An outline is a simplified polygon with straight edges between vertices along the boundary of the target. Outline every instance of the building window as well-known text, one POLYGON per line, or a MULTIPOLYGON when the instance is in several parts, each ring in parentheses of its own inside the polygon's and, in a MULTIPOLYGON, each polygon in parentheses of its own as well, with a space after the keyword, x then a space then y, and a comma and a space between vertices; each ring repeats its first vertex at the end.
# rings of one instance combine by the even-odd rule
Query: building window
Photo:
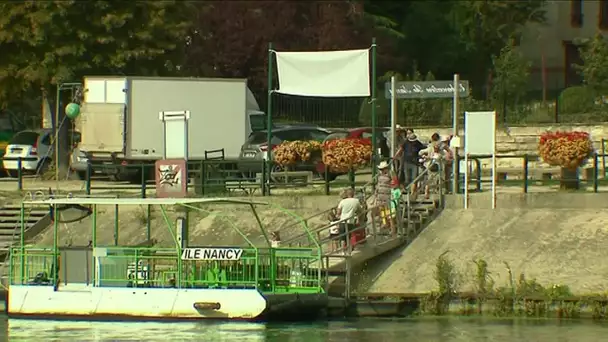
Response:
POLYGON ((568 87, 582 84, 582 78, 578 71, 574 65, 582 65, 583 61, 580 55, 579 47, 570 41, 563 41, 564 53, 564 67, 563 67, 565 79, 565 83, 566 87, 568 87))
POLYGON ((599 11, 599 28, 602 29, 608 29, 608 1, 606 0, 600 0, 599 3, 600 8, 599 11))
POLYGON ((571 26, 577 28, 581 28, 583 25, 583 1, 581 0, 571 0, 571 9, 570 14, 571 18, 571 26))

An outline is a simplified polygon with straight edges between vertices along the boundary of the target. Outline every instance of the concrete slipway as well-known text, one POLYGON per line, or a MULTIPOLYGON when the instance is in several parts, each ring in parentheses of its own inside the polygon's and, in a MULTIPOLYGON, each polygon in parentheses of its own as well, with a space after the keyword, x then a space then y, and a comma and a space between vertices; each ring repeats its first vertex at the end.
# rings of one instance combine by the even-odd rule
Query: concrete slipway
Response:
POLYGON ((446 208, 436 220, 429 225, 410 246, 394 252, 370 266, 359 288, 360 292, 405 293, 422 293, 436 290, 437 286, 433 276, 436 260, 444 251, 458 270, 458 291, 472 290, 475 276, 475 259, 483 258, 489 265, 491 275, 498 287, 508 285, 508 273, 505 262, 511 267, 516 282, 521 272, 529 279, 534 278, 543 285, 559 284, 568 285, 574 293, 583 294, 603 292, 608 288, 607 276, 608 270, 608 222, 608 194, 591 194, 538 193, 534 194, 519 194, 499 196, 498 209, 488 209, 490 201, 486 194, 473 195, 471 200, 472 208, 462 210, 462 197, 448 199, 446 208))

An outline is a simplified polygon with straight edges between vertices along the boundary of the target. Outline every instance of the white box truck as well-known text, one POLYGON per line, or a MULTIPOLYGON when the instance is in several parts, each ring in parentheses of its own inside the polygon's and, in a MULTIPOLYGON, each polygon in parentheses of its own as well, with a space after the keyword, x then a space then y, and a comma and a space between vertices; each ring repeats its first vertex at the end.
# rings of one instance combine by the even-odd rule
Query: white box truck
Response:
MULTIPOLYGON (((242 145, 253 131, 265 129, 266 116, 259 108, 258 104, 244 79, 176 78, 146 77, 107 77, 93 76, 84 78, 84 98, 81 115, 77 121, 77 128, 82 134, 80 148, 92 164, 106 164, 110 173, 123 174, 127 168, 117 167, 114 171, 110 165, 153 164, 156 160, 168 158, 183 158, 190 161, 207 159, 210 151, 223 150, 223 156, 227 159, 237 158, 242 145)), ((141 175, 130 175, 135 179, 141 179, 141 175)))

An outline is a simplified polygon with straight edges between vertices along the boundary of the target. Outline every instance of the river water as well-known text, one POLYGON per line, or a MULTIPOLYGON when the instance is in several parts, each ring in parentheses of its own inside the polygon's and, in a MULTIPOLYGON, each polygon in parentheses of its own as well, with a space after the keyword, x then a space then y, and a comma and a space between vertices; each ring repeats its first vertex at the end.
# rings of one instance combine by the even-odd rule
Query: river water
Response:
POLYGON ((608 333, 608 323, 596 323, 588 321, 569 321, 522 319, 453 318, 438 318, 388 319, 360 319, 354 320, 291 324, 227 322, 170 323, 77 322, 61 321, 8 320, 4 317, 0 321, 0 341, 171 341, 252 341, 305 342, 372 341, 376 342, 429 341, 447 342, 452 341, 510 341, 541 341, 564 342, 575 341, 580 342, 605 340, 608 333))

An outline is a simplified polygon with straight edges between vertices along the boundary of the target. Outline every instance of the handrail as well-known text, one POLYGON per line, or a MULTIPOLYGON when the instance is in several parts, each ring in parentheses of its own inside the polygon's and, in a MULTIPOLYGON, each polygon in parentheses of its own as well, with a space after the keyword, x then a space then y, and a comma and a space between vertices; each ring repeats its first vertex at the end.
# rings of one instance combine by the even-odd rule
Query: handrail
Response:
MULTIPOLYGON (((407 197, 406 203, 407 207, 405 208, 410 208, 411 204, 411 196, 408 195, 408 190, 411 190, 412 187, 426 177, 430 171, 427 167, 426 169, 421 172, 411 183, 406 186, 406 192, 403 194, 407 197)), ((312 230, 312 233, 318 234, 321 232, 330 228, 336 224, 339 224, 349 219, 343 219, 330 224, 326 224, 312 230)), ((298 240, 306 237, 306 234, 300 234, 285 241, 282 241, 282 243, 293 243, 298 240)), ((439 167, 438 173, 440 178, 440 185, 441 183, 443 177, 442 173, 443 169, 440 162, 435 161, 430 165, 438 165, 439 167)), ((368 227, 370 223, 368 223, 365 225, 354 230, 364 229, 368 227)), ((440 200, 443 194, 443 193, 441 185, 439 188, 440 200)), ((369 214, 372 210, 372 208, 368 208, 364 213, 365 215, 369 214)), ((353 232, 348 232, 339 235, 342 236, 353 232)), ((319 242, 322 244, 324 240, 319 238, 319 242)), ((408 209, 408 222, 410 212, 408 209)), ((402 199, 399 203, 403 203, 402 199)), ((325 211, 326 212, 332 209, 330 209, 325 211)), ((424 188, 421 187, 417 189, 424 188)))
MULTIPOLYGON (((362 191, 365 195, 364 200, 367 202, 368 199, 373 196, 373 193, 367 194, 365 188, 372 184, 376 182, 378 174, 370 180, 370 181, 359 187, 359 191, 362 191)), ((310 216, 303 219, 304 222, 308 222, 309 220, 326 214, 335 208, 335 206, 310 216)), ((276 231, 280 231, 285 229, 290 228, 299 224, 299 222, 281 227, 276 231)), ((289 239, 292 240, 303 237, 303 234, 302 234, 289 239)), ((392 157, 389 161, 389 166, 392 166, 394 160, 392 157)), ((311 232, 315 232, 314 230, 311 232)))
MULTIPOLYGON (((311 230, 310 233, 317 234, 322 231, 332 227, 336 224, 340 224, 352 218, 347 218, 337 221, 333 222, 335 223, 326 224, 320 227, 311 230)), ((289 244, 294 242, 294 241, 310 236, 307 234, 300 234, 285 241, 281 241, 281 243, 284 243, 289 244)), ((368 208, 365 213, 366 213, 366 215, 369 210, 368 208)))
MULTIPOLYGON (((412 188, 415 184, 419 182, 429 174, 430 170, 430 166, 438 165, 439 169, 437 172, 439 177, 439 200, 442 206, 444 202, 444 193, 443 189, 444 183, 443 176, 444 178, 444 172, 443 163, 435 160, 429 167, 424 169, 406 188, 406 198, 407 218, 407 224, 408 232, 412 227, 411 212, 412 211, 408 209, 411 208, 411 198, 410 193, 412 188)), ((417 188, 416 190, 419 191, 424 188, 427 184, 423 184, 422 186, 417 188)), ((418 196, 418 193, 414 194, 418 196)))
MULTIPOLYGON (((346 236, 346 247, 324 253, 325 257, 348 257, 352 251, 349 236, 358 231, 367 231, 370 226, 374 227, 374 221, 375 217, 372 217, 372 220, 360 225, 353 230, 341 232, 338 236, 333 237, 342 240, 346 236), (335 252, 340 252, 345 250, 349 252, 349 253, 342 255, 336 255, 335 252)), ((332 241, 332 239, 328 237, 320 238, 320 233, 331 228, 336 224, 340 224, 346 220, 346 219, 334 222, 330 224, 326 224, 311 231, 317 235, 317 243, 324 245, 327 243, 332 241)), ((404 192, 404 195, 407 199, 406 201, 402 198, 399 202, 395 211, 398 213, 402 212, 402 206, 406 208, 408 216, 408 225, 411 224, 411 220, 409 220, 411 212, 408 208, 411 208, 411 196, 404 192)), ((424 170, 405 189, 411 189, 415 183, 418 183, 424 179, 429 174, 430 170, 428 168, 424 170)), ((440 199, 442 202, 443 190, 441 184, 443 177, 441 163, 433 162, 441 168, 437 172, 439 177, 438 188, 440 199)), ((404 225, 403 227, 400 220, 401 216, 397 216, 397 222, 394 223, 397 225, 397 232, 398 236, 405 236, 404 225)), ((375 239, 379 235, 375 231, 371 234, 366 234, 365 238, 364 238, 357 243, 367 241, 371 238, 375 239)), ((302 235, 299 235, 284 242, 290 244, 294 244, 297 240, 307 237, 302 235)), ((373 213, 373 208, 369 208, 360 215, 368 215, 369 213, 373 213)), ((422 191, 424 187, 424 185, 418 188, 422 191)))

